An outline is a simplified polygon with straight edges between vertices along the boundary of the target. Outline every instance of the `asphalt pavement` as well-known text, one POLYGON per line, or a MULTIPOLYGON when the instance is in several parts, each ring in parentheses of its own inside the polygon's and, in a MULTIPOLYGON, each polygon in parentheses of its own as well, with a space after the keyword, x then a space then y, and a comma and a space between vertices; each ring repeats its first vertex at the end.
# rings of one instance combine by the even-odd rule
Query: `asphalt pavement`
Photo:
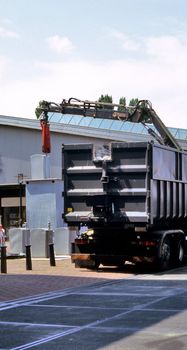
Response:
MULTIPOLYGON (((58 262, 57 266, 52 268, 47 265, 48 261, 43 262, 43 268, 37 269, 38 261, 33 266, 33 271, 21 273, 19 267, 15 272, 15 266, 9 264, 9 274, 0 276, 1 288, 4 282, 13 278, 14 282, 21 278, 26 280, 24 287, 31 292, 19 294, 17 298, 8 298, 0 302, 0 350, 22 350, 26 349, 45 350, 94 350, 98 349, 135 350, 187 350, 187 266, 161 273, 153 273, 145 271, 140 271, 131 266, 127 266, 122 273, 114 269, 101 269, 97 272, 79 269, 75 269, 71 264, 69 259, 58 262), (42 282, 40 291, 29 284, 29 277, 33 284, 45 278, 47 279, 47 285, 52 287, 42 289, 42 282), (51 283, 55 278, 59 280, 59 284, 51 283), (49 267, 44 270, 44 265, 49 267)), ((19 263, 24 267, 24 261, 20 262, 19 263)))
POLYGON ((33 271, 25 271, 25 259, 8 262, 8 273, 0 275, 1 298, 0 309, 0 350, 22 350, 26 349, 49 350, 94 350, 98 349, 125 350, 183 350, 187 348, 187 266, 161 273, 152 273, 146 270, 141 271, 130 265, 120 272, 111 268, 102 268, 98 271, 89 271, 85 269, 75 269, 69 258, 57 259, 56 267, 50 267, 48 259, 33 261, 33 271))

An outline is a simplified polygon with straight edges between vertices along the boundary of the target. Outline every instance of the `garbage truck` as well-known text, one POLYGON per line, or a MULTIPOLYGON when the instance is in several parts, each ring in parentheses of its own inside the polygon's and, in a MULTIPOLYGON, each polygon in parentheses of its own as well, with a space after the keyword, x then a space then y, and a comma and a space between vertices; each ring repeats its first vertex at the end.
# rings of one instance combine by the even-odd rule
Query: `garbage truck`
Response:
POLYGON ((99 265, 123 267, 127 260, 135 263, 144 262, 150 263, 162 271, 172 266, 180 266, 183 262, 186 251, 187 231, 187 152, 181 148, 179 143, 164 124, 153 108, 150 102, 146 100, 139 101, 135 107, 130 107, 98 102, 83 101, 71 98, 67 101, 63 100, 60 104, 45 101, 41 101, 36 113, 39 112, 40 118, 48 123, 48 113, 53 112, 98 118, 128 121, 135 123, 142 123, 148 131, 150 138, 144 142, 110 142, 103 144, 81 144, 63 145, 62 155, 63 161, 64 196, 64 217, 69 227, 77 227, 77 236, 72 245, 72 261, 78 267, 93 268, 97 269, 99 265))

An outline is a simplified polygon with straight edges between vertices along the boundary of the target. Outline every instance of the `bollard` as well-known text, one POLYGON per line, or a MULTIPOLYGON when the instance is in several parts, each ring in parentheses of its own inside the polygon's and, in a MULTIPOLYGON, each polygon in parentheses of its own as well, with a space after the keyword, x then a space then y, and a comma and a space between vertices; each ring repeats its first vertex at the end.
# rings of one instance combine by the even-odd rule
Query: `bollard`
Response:
POLYGON ((31 251, 31 245, 27 245, 25 246, 26 250, 26 270, 32 270, 32 266, 31 251))
POLYGON ((51 243, 49 245, 49 254, 50 262, 50 266, 56 266, 55 256, 54 251, 54 245, 55 244, 51 243))
POLYGON ((31 251, 31 245, 30 230, 28 229, 24 229, 23 232, 23 239, 25 247, 26 257, 26 270, 32 270, 32 266, 31 251))
MULTIPOLYGON (((47 237, 48 249, 50 262, 50 266, 56 266, 55 256, 54 251, 54 231, 49 229, 47 231, 47 237)), ((50 227, 49 224, 48 227, 50 227)))
POLYGON ((7 265, 6 252, 6 248, 8 248, 4 245, 2 245, 1 248, 1 273, 5 273, 6 275, 7 271, 7 265))

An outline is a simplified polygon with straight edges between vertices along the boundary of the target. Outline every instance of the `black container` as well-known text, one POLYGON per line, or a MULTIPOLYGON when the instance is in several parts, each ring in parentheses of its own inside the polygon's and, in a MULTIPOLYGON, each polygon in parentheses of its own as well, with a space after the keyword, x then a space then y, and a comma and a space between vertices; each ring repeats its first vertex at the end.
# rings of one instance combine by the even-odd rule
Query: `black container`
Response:
POLYGON ((186 227, 187 221, 187 153, 168 147, 159 145, 152 142, 144 142, 124 143, 120 142, 102 146, 87 144, 65 145, 63 148, 64 179, 65 187, 64 198, 65 196, 65 219, 69 225, 80 223, 87 224, 90 226, 101 224, 129 224, 133 226, 143 226, 155 228, 160 226, 169 228, 181 228, 186 227))

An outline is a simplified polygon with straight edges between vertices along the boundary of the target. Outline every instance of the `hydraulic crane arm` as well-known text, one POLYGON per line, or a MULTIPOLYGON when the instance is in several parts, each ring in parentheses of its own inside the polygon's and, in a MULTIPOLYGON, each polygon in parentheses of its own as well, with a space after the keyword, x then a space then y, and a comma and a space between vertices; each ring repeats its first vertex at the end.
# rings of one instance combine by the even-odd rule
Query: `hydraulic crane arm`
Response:
POLYGON ((128 112, 127 108, 122 105, 107 103, 99 102, 83 101, 73 98, 71 98, 67 101, 63 99, 61 105, 53 102, 41 101, 40 100, 39 105, 36 109, 36 117, 40 117, 41 113, 44 112, 59 113, 63 114, 78 115, 89 117, 107 119, 113 119, 128 120, 128 112), (120 106, 124 109, 124 112, 119 112, 114 108, 120 106))
POLYGON ((141 123, 147 128, 149 133, 160 143, 177 149, 177 150, 181 150, 180 146, 176 140, 153 109, 151 103, 147 100, 142 100, 138 102, 136 106, 131 106, 127 107, 123 105, 107 103, 100 102, 84 101, 78 100, 80 99, 71 98, 68 100, 64 100, 59 104, 52 102, 45 101, 41 101, 36 109, 36 115, 40 120, 42 126, 42 123, 49 125, 48 122, 48 113, 57 113, 75 115, 79 115, 88 117, 117 120, 124 121, 128 121, 137 123, 141 123), (153 124, 159 134, 159 136, 153 129, 149 128, 147 124, 153 124))
POLYGON ((138 102, 133 113, 130 117, 130 121, 135 122, 140 122, 144 124, 153 124, 160 136, 160 137, 151 129, 149 127, 148 132, 151 134, 162 144, 181 150, 181 146, 180 146, 175 138, 156 113, 152 107, 152 105, 150 101, 144 100, 138 102))

